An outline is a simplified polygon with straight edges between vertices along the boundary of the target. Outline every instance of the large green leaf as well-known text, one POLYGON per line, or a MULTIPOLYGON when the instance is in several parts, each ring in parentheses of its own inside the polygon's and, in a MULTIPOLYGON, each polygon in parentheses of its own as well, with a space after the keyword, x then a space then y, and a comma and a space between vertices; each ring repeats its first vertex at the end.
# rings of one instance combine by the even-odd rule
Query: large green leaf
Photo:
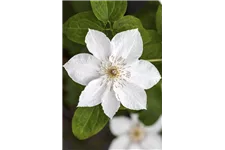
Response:
POLYGON ((146 125, 152 125, 159 117, 162 113, 162 95, 161 86, 161 82, 160 82, 152 88, 146 91, 147 93, 148 102, 147 103, 147 110, 141 111, 139 114, 139 119, 146 125))
POLYGON ((142 39, 144 44, 149 42, 151 39, 148 32, 142 25, 141 21, 137 18, 133 16, 129 15, 127 15, 116 21, 115 22, 113 26, 113 29, 114 33, 117 33, 128 30, 138 28, 139 32, 141 33, 142 39))
POLYGON ((87 31, 88 33, 88 28, 97 30, 102 31, 104 30, 104 26, 103 26, 102 22, 97 19, 92 12, 88 11, 89 12, 85 12, 79 13, 71 17, 64 23, 63 28, 63 32, 67 37, 69 39, 74 42, 85 45, 85 38, 87 31))
POLYGON ((101 130, 103 129, 103 128, 107 123, 109 119, 104 113, 100 105, 97 106, 93 107, 78 107, 74 114, 72 121, 72 129, 73 133, 78 139, 83 140, 88 138, 96 134, 101 130))
POLYGON ((161 36, 154 30, 148 30, 149 38, 150 36, 150 41, 144 45, 144 48, 143 53, 141 57, 143 59, 161 59, 162 57, 162 47, 161 36))
POLYGON ((95 1, 91 0, 91 3, 92 9, 96 17, 101 21, 105 23, 109 22, 107 21, 113 22, 121 18, 125 14, 127 7, 127 1, 105 1, 103 0, 99 1, 95 1))
POLYGON ((159 5, 158 9, 156 13, 156 27, 159 34, 162 34, 162 5, 159 5))

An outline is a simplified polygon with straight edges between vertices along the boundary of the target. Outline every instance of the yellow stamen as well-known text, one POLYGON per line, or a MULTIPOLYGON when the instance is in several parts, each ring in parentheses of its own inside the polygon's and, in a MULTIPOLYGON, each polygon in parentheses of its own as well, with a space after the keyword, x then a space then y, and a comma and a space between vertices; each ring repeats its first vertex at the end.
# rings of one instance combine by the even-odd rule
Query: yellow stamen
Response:
POLYGON ((113 66, 109 68, 107 72, 107 74, 108 74, 110 78, 114 78, 119 76, 119 71, 117 67, 113 66))

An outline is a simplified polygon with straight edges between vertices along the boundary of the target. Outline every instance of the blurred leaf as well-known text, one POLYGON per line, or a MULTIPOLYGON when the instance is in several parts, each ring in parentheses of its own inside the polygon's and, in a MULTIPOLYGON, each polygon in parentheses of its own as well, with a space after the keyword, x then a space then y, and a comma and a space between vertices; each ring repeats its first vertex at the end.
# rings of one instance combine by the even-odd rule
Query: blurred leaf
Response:
POLYGON ((92 12, 88 11, 90 12, 85 12, 79 13, 71 17, 64 23, 63 28, 63 32, 67 37, 69 39, 74 42, 85 45, 85 38, 87 31, 88 33, 88 28, 93 29, 100 31, 102 31, 104 30, 104 26, 103 26, 102 22, 97 19, 92 12))
POLYGON ((138 28, 139 32, 141 33, 142 39, 144 44, 149 42, 151 40, 149 36, 149 34, 147 30, 143 28, 141 21, 137 18, 133 16, 129 15, 127 15, 116 21, 115 22, 113 26, 113 29, 115 33, 117 33, 128 30, 138 28))
POLYGON ((147 93, 147 99, 148 97, 147 106, 147 110, 144 110, 139 113, 139 119, 146 125, 152 125, 159 117, 162 113, 162 97, 161 84, 161 80, 159 83, 150 89, 146 91, 147 93))
POLYGON ((147 30, 147 31, 149 35, 150 39, 148 43, 157 43, 162 41, 162 39, 161 35, 158 34, 156 30, 147 30))
POLYGON ((70 1, 71 5, 73 9, 76 13, 87 11, 91 11, 91 8, 90 1, 70 1))
POLYGON ((162 47, 161 36, 154 30, 148 30, 149 35, 150 39, 150 41, 144 45, 144 48, 143 53, 141 57, 143 59, 158 59, 162 58, 162 47))
POLYGON ((83 140, 88 138, 96 134, 101 130, 102 130, 107 123, 109 119, 104 113, 100 105, 93 107, 78 107, 74 114, 72 121, 72 129, 73 133, 78 139, 83 140))
POLYGON ((160 42, 156 43, 149 43, 144 46, 144 50, 142 55, 141 58, 144 59, 161 59, 162 57, 162 43, 160 42))
POLYGON ((64 89, 65 95, 63 97, 64 103, 65 103, 67 107, 72 109, 76 107, 78 103, 80 94, 83 90, 84 88, 85 87, 81 85, 77 83, 76 83, 70 78, 65 70, 66 69, 63 69, 64 85, 64 89))
POLYGON ((162 5, 159 5, 158 9, 156 13, 156 27, 159 34, 162 34, 162 5))
POLYGON ((91 3, 92 9, 96 17, 101 21, 105 23, 107 23, 109 21, 113 22, 121 18, 125 14, 127 7, 127 1, 95 1, 91 0, 91 3))

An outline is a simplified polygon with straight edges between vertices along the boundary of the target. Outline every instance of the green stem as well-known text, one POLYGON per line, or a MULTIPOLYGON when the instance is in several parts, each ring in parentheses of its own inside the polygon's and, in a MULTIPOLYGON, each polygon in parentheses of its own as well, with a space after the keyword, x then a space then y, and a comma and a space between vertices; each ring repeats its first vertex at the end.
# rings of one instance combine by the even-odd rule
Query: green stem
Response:
POLYGON ((162 59, 150 59, 146 61, 155 62, 162 62, 162 59))
POLYGON ((111 31, 113 36, 114 36, 113 28, 112 27, 112 23, 109 21, 108 21, 110 28, 111 31))

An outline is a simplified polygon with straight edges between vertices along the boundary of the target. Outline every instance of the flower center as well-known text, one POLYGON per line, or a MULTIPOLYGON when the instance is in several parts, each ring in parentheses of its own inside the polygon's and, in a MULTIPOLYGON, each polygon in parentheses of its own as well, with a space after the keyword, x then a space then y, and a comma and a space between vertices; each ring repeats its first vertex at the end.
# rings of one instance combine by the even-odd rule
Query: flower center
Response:
POLYGON ((144 137, 145 136, 145 132, 144 132, 143 128, 139 127, 141 126, 136 126, 131 130, 130 135, 130 137, 133 142, 137 142, 141 141, 144 137))
POLYGON ((110 78, 114 78, 119 76, 120 74, 119 69, 115 66, 110 66, 112 67, 108 68, 107 73, 110 78))
POLYGON ((127 69, 131 66, 124 66, 126 65, 122 63, 124 62, 118 62, 120 61, 115 62, 107 61, 102 61, 100 67, 99 74, 105 77, 106 77, 104 81, 105 82, 110 83, 112 88, 112 86, 116 88, 125 86, 126 82, 127 79, 131 77, 131 74, 129 70, 127 69))
POLYGON ((117 75, 118 73, 119 72, 115 69, 112 69, 111 72, 112 75, 117 75))

